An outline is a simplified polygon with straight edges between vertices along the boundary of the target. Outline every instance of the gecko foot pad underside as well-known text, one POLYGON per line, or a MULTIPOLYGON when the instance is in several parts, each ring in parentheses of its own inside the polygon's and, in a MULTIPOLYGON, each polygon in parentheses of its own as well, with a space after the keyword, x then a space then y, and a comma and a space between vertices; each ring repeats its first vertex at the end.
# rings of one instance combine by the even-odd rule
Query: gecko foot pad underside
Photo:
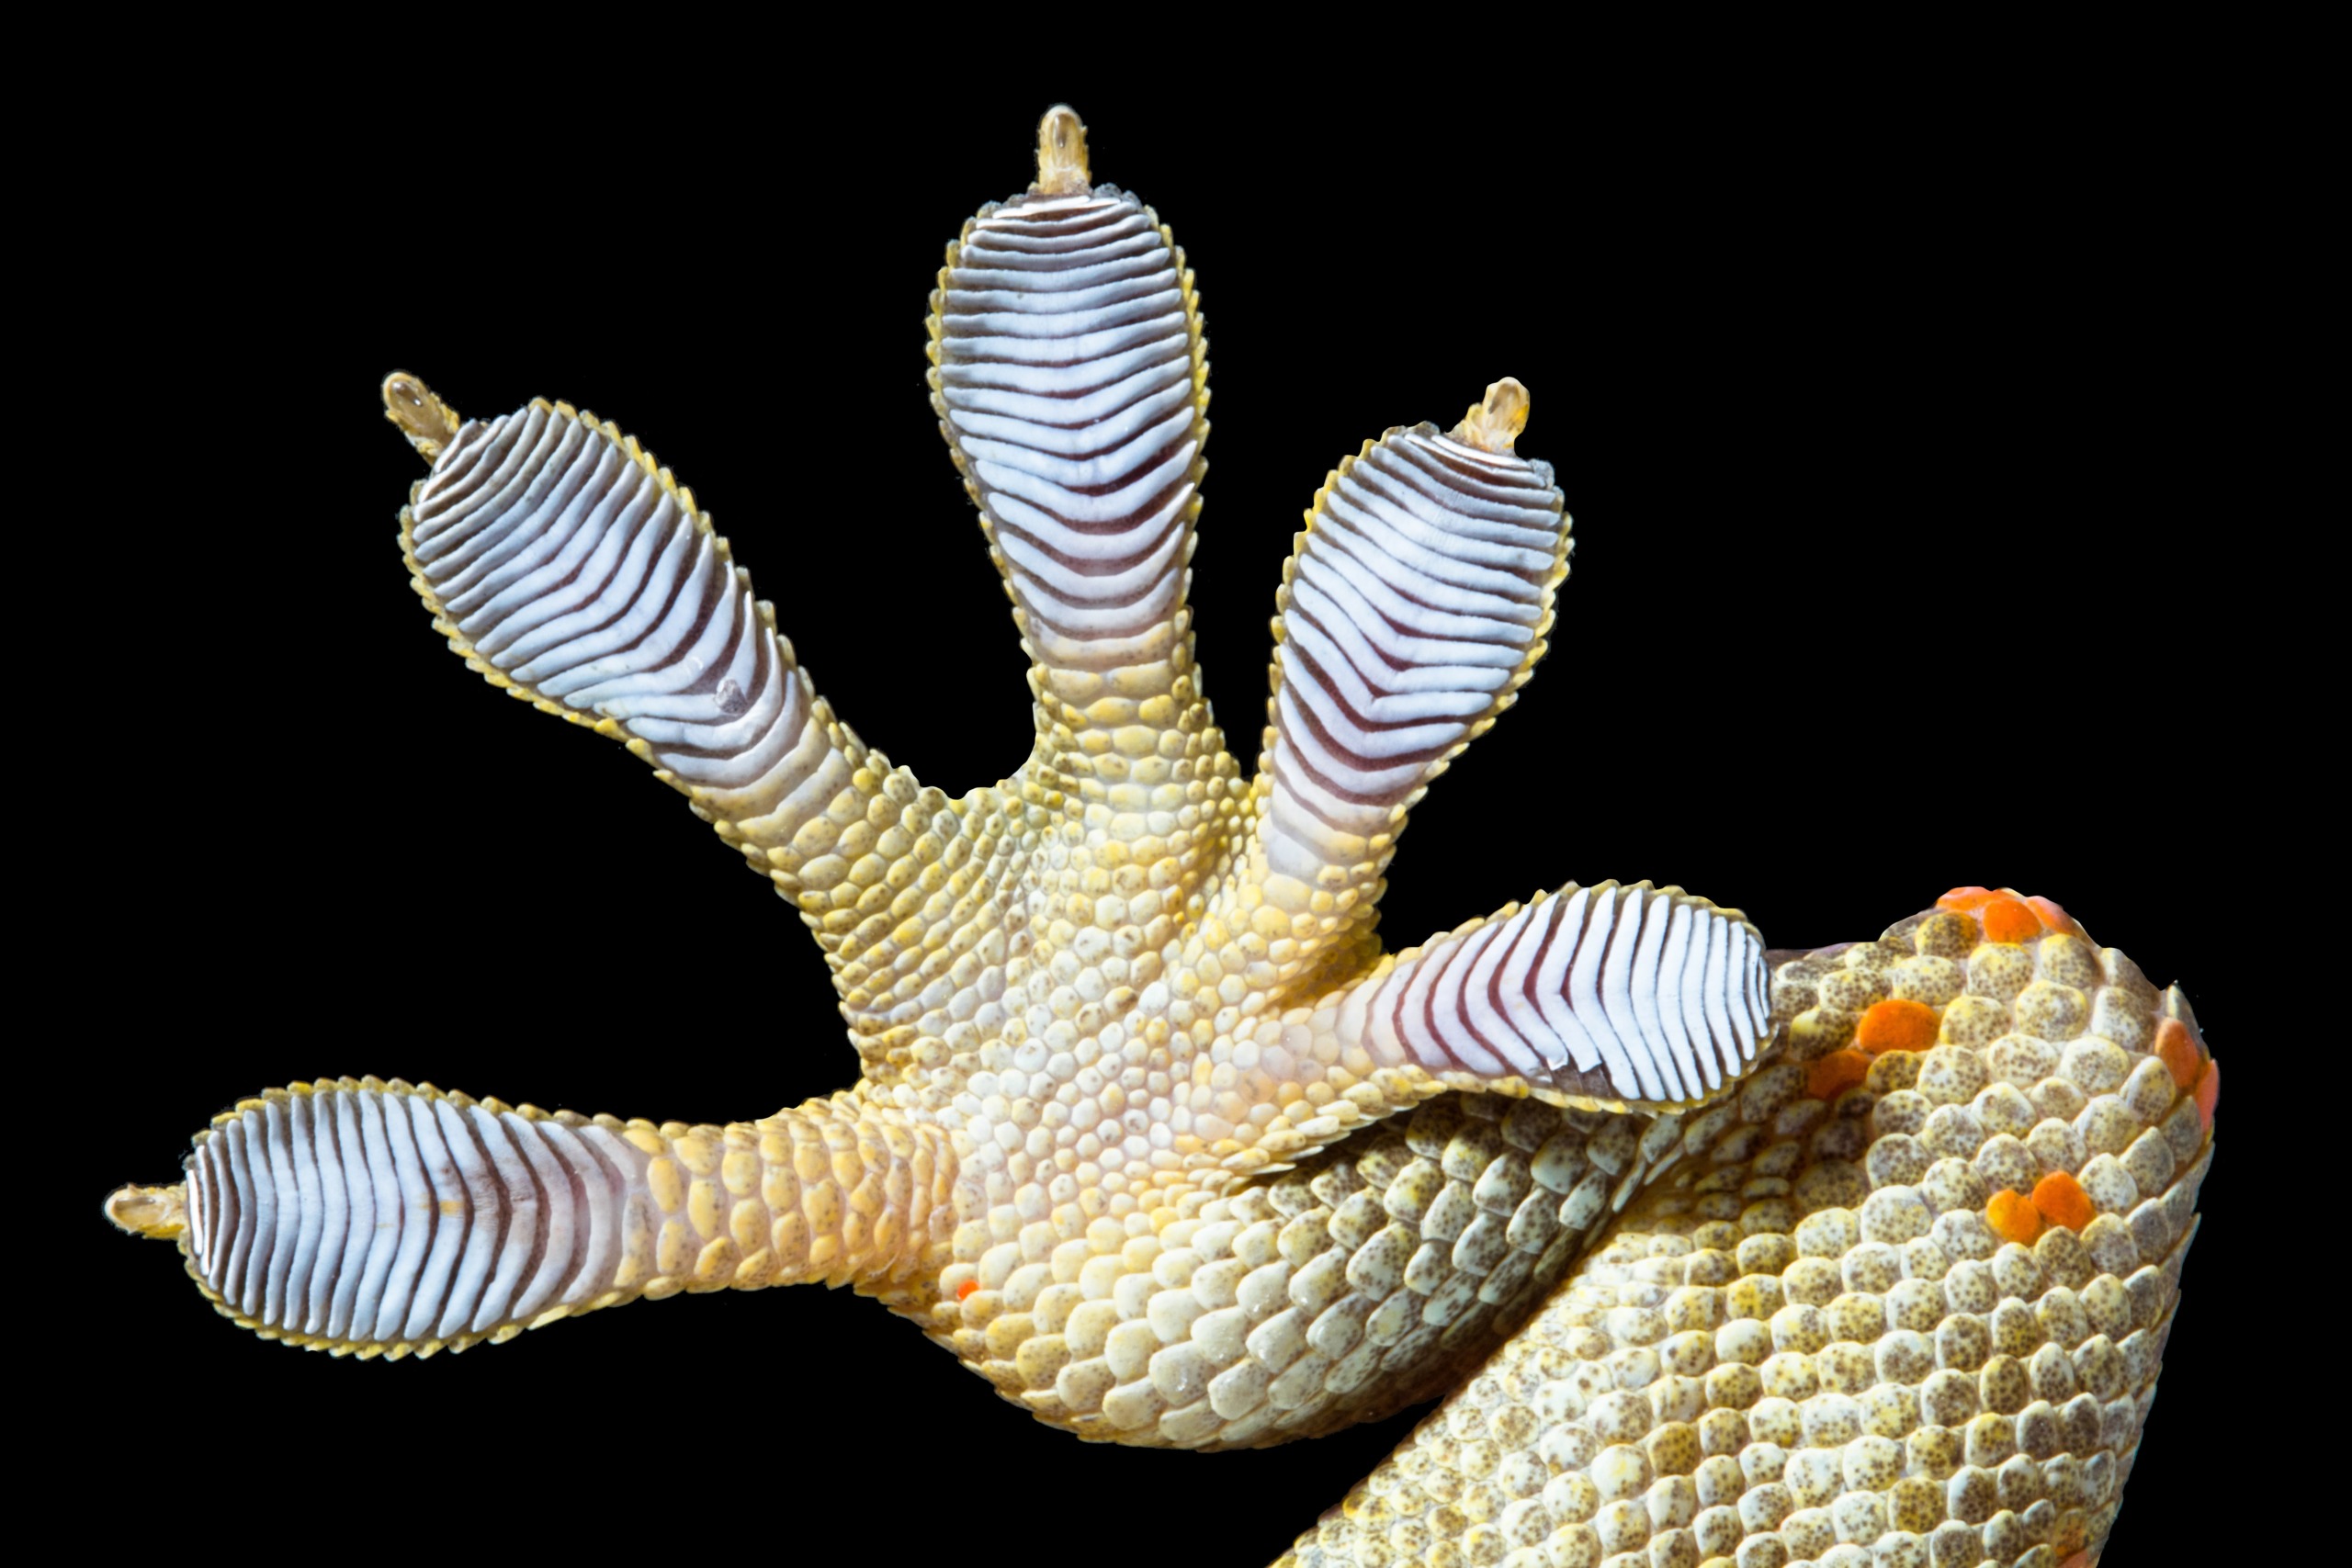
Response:
MULTIPOLYGON (((1231 752, 1204 696, 1186 606, 1209 433, 1206 336, 1193 270, 1155 210, 1091 175, 1085 128, 1061 107, 1040 124, 1036 183, 978 211, 949 247, 930 303, 928 391, 1030 659, 1034 744, 1013 776, 953 797, 862 742, 824 700, 695 495, 616 426, 559 401, 469 421, 405 372, 383 383, 386 416, 432 467, 400 514, 401 555, 439 633, 493 687, 628 746, 797 911, 831 969, 860 1078, 849 1091, 722 1127, 581 1115, 369 1078, 298 1083, 238 1103, 198 1134, 176 1185, 123 1188, 106 1211, 124 1230, 173 1242, 216 1309, 263 1337, 363 1359, 435 1356, 649 1297, 824 1280, 877 1297, 1035 1417, 1096 1440, 1194 1449, 1257 1448, 1443 1401, 1281 1561, 1287 1564, 1747 1568, 1893 1564, 2085 1568, 2105 1545, 2150 1407, 2211 1155, 2219 1073, 2190 1009, 2046 898, 1965 886, 1864 942, 1774 953, 1743 914, 1672 886, 1564 884, 1391 953, 1374 925, 1409 809, 1508 706, 1545 653, 1572 540, 1552 467, 1520 455, 1531 396, 1506 377, 1454 423, 1396 426, 1338 462, 1310 502, 1277 591, 1266 720, 1253 767, 1231 752)), ((892 610, 907 585, 881 550, 871 574, 836 585, 854 615, 892 610)))

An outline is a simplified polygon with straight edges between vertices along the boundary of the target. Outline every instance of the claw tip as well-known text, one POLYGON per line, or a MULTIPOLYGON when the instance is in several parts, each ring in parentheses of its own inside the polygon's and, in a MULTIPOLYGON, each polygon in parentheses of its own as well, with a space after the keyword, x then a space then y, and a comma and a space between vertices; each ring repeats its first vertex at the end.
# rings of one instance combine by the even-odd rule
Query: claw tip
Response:
POLYGON ((174 1239, 187 1229, 186 1188, 179 1186, 159 1188, 127 1186, 107 1196, 104 1208, 107 1218, 121 1230, 153 1239, 174 1239))
POLYGON ((1530 396, 1526 388, 1513 378, 1506 377, 1489 386, 1481 402, 1472 406, 1452 434, 1454 439, 1481 450, 1498 453, 1512 453, 1516 439, 1523 432, 1529 416, 1530 396))
POLYGON ((1084 126, 1076 112, 1066 104, 1057 104, 1046 111, 1039 123, 1037 156, 1038 175, 1032 192, 1046 196, 1085 195, 1091 187, 1084 126))
POLYGON ((397 370, 386 378, 380 388, 387 416, 428 462, 435 461, 444 446, 457 433, 460 423, 457 414, 417 378, 397 370))

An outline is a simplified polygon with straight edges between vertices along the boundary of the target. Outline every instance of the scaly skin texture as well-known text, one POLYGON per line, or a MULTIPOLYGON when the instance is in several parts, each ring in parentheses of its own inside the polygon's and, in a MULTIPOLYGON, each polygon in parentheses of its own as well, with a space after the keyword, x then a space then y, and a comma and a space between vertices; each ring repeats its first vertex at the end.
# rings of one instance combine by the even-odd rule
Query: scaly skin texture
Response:
POLYGON ((2053 1564, 2095 1561, 2116 1515, 2154 1393, 2211 1150, 2212 1066, 2177 989, 2161 998, 2126 957, 2093 948, 2074 925, 2016 919, 1993 941, 1984 931, 2024 906, 2005 897, 1981 925, 1966 891, 1869 942, 1782 964, 1773 989, 1787 1043, 1736 1094, 1659 1139, 1648 1183, 1528 1325, 1281 1561, 1284 1565, 1441 1562, 1561 1564, 2053 1564), (1917 1049, 1854 1050, 1896 1030, 1914 1005, 1917 1049))
MULTIPOLYGON (((613 1236, 573 1301, 512 1292, 501 1311, 351 1322, 229 1300, 188 1218, 189 1187, 124 1190, 108 1209, 128 1229, 175 1239, 221 1311, 268 1337, 366 1358, 456 1350, 643 1296, 824 1280, 880 1297, 1034 1415, 1098 1440, 1210 1449, 1282 1442, 1460 1391, 1284 1561, 1303 1562, 2059 1562, 2104 1542, 2151 1394, 2209 1151, 2212 1072, 2191 1019, 2052 907, 1966 893, 1873 943, 1781 962, 1757 1068, 1703 1104, 1397 1060, 1349 1011, 1423 950, 1383 957, 1372 920, 1405 810, 1531 673, 1567 558, 1564 521, 1525 651, 1490 703, 1385 806, 1380 830, 1323 844, 1320 873, 1286 876, 1267 840, 1281 776, 1276 725, 1254 778, 1228 751, 1202 694, 1181 592, 1112 673, 1037 622, 969 445, 950 428, 1032 659, 1035 745, 1015 776, 953 800, 863 744, 811 691, 805 769, 794 789, 721 789, 662 773, 801 913, 825 953, 865 1076, 849 1092, 723 1129, 550 1113, 368 1079, 292 1086, 225 1112, 202 1148, 365 1150, 370 1116, 478 1138, 486 1162, 473 1185, 453 1153, 440 1213, 519 1214, 493 1164, 501 1148, 560 1183, 575 1143, 611 1183, 613 1236)), ((663 762, 659 743, 611 715, 580 711, 492 664, 431 581, 413 510, 401 543, 438 626, 492 682, 663 762)), ((462 422, 413 378, 392 378, 387 408, 429 461, 461 445, 462 422)), ((1189 485, 1204 468, 1206 348, 1190 275, 1172 251, 1191 354, 1189 485)), ((1524 390, 1504 381, 1453 432, 1468 446, 1508 454, 1525 418, 1524 390)), ((1039 195, 1087 190, 1083 134, 1058 110, 1043 132, 1039 195)), ((691 497, 616 431, 558 403, 543 413, 612 444, 727 558, 691 497)), ((309 1277, 285 1258, 268 1277, 294 1294, 309 1277)), ((933 340, 947 337, 946 273, 933 340)))

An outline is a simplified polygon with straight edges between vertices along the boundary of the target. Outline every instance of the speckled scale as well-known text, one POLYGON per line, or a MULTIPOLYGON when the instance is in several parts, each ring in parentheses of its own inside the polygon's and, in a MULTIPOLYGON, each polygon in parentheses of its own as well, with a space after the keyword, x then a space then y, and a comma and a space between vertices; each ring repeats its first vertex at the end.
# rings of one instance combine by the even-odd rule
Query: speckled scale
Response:
MULTIPOLYGON (((1797 1045, 1779 1044, 1736 1103, 1691 1117, 1682 1157, 1632 1201, 1531 1319, 1363 1484, 1281 1560, 1288 1565, 1468 1562, 1521 1564, 1997 1563, 2049 1568, 2105 1541, 2152 1402, 2211 1139, 2175 1067, 2148 1052, 2161 1017, 2187 1018, 2177 991, 2160 998, 2127 961, 2065 932, 2043 940, 2034 971, 2081 992, 2083 1001, 2026 1021, 2060 1037, 1993 1031, 1982 1006, 2008 1007, 2026 984, 1979 987, 1962 1021, 1923 1053, 1880 1056, 1865 1086, 1826 1107, 1767 1077, 1797 1045), (2078 1230, 2052 1224, 2028 1246, 1996 1234, 1984 1215, 1992 1189, 2064 1177, 2082 1185, 2096 1211, 2078 1230), (1809 1182, 1835 1159, 1776 1134, 1822 1128, 1835 1108, 1864 1130, 1860 1190, 1809 1182), (2075 1122, 2031 1145, 2016 1135, 2033 1106, 2076 1104, 2075 1122), (2086 1032, 2099 1017, 2132 1020, 2131 1043, 2086 1032), (1928 1129, 1949 1112, 1939 1158, 1928 1129)), ((1770 993, 1783 1021, 1839 998, 1869 1007, 1904 993, 1839 979, 1901 973, 1905 949, 1982 973, 2007 973, 2018 943, 1962 945, 1974 922, 1939 912, 1898 926, 1865 960, 1838 949, 1781 964, 1770 993)))
POLYGON ((1544 1170, 1563 1181, 1589 1114, 1527 1102, 1442 1100, 1308 1159, 1283 1175, 1206 1203, 1150 1238, 1105 1230, 1084 1258, 1056 1256, 1049 1270, 1063 1296, 1010 1326, 1004 1291, 981 1290, 935 1307, 934 1335, 1027 1408, 1081 1432, 1148 1444, 1211 1449, 1263 1445, 1375 1417, 1427 1398, 1487 1357, 1569 1267, 1600 1212, 1561 1217, 1576 1195, 1537 1183, 1525 1145, 1556 1150, 1544 1170))

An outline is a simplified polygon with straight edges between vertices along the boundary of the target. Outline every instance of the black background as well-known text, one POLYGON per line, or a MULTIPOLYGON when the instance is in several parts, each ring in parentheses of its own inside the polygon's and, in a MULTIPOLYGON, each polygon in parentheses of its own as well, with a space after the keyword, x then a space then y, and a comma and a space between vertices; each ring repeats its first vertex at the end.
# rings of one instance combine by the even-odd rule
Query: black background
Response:
MULTIPOLYGON (((378 412, 377 381, 400 367, 484 417, 544 394, 616 419, 695 488, 834 706, 873 743, 954 794, 1018 766, 1030 733, 1020 651, 922 389, 924 295, 965 214, 1026 185, 1037 113, 1067 96, 1090 122, 1095 175, 1155 202, 1199 272, 1215 376, 1207 501, 1193 596, 1208 688, 1245 759, 1256 755, 1273 585, 1301 511, 1336 459, 1392 423, 1450 423, 1504 373, 1533 390, 1523 453, 1555 464, 1578 540, 1549 660, 1518 707, 1431 792, 1395 862, 1383 927, 1398 946, 1562 880, 1652 877, 1744 908, 1777 946, 1865 938, 1959 882, 2045 893, 2195 1000, 2234 1087, 2260 1023, 2261 882, 2301 869, 2272 787, 2299 770, 2255 694, 2275 653, 2251 602, 2266 481, 2246 460, 2228 297, 2249 203, 2195 105, 2097 105, 2021 82, 1923 101, 1851 87, 1721 98, 1668 69, 1620 96, 1596 64, 1505 92, 1136 95, 1094 69, 667 104, 651 84, 617 117, 560 96, 499 114, 425 97, 311 105, 225 159, 128 172, 145 273, 84 361, 130 392, 150 438, 100 457, 116 591, 140 628, 84 675, 146 700, 114 711, 148 741, 100 796, 85 884, 58 899, 104 961, 55 973, 105 1112, 77 1136, 62 1241, 74 1298, 44 1344, 85 1371, 55 1454, 81 1473, 166 1453, 184 1506, 123 1522, 182 1540, 224 1530, 252 1495, 384 1500, 384 1544, 435 1519, 610 1521, 613 1546, 760 1540, 812 1562, 865 1539, 876 1561, 1255 1563, 1271 1559, 1409 1430, 1413 1417, 1261 1453, 1207 1457, 1085 1446, 1011 1409, 903 1322, 845 1292, 774 1292, 639 1305, 428 1365, 331 1364, 216 1321, 167 1251, 111 1234, 96 1208, 119 1181, 171 1179, 187 1134, 236 1097, 296 1078, 371 1072, 551 1107, 723 1122, 847 1086, 854 1074, 819 956, 791 914, 622 750, 509 702, 447 654, 404 581, 394 515, 423 467, 378 412)), ((2154 1416, 2109 1563, 2184 1561, 2209 1434, 2237 1427, 2244 1339, 2271 1319, 2257 1293, 2262 1148, 2246 1137, 2220 1159, 2154 1416)))

